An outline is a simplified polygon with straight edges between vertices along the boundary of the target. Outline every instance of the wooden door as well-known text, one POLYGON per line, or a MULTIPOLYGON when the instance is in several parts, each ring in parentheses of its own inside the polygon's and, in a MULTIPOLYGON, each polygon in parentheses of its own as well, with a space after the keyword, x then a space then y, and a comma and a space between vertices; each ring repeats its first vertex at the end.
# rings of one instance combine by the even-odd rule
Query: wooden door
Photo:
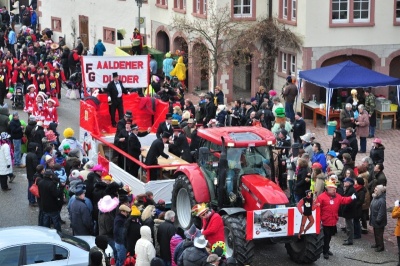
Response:
POLYGON ((85 48, 88 48, 89 46, 89 39, 88 35, 89 31, 88 17, 86 16, 79 16, 79 35, 85 48))

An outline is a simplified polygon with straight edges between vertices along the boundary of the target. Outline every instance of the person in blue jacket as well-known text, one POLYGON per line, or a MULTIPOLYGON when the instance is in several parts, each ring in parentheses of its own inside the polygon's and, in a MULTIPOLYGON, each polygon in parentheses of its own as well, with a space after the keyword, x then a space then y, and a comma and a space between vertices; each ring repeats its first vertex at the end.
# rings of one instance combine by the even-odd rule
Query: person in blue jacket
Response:
POLYGON ((321 148, 321 144, 317 142, 316 141, 313 145, 313 148, 314 154, 312 157, 312 163, 318 162, 319 163, 322 165, 322 170, 325 174, 327 165, 326 158, 326 157, 322 149, 321 148))
POLYGON ((105 51, 106 51, 106 49, 101 39, 98 39, 98 41, 96 45, 94 46, 93 55, 98 56, 103 56, 105 51))

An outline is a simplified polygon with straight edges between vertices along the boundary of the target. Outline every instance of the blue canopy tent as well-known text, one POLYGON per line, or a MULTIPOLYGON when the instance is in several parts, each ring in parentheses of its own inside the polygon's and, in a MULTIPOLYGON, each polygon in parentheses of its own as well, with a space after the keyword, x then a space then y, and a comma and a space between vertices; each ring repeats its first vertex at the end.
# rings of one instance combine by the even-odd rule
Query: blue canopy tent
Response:
POLYGON ((397 86, 397 98, 400 103, 400 79, 391 77, 369 69, 359 65, 349 60, 344 62, 329 66, 310 70, 302 71, 299 74, 299 85, 298 89, 300 89, 302 80, 312 83, 318 86, 326 88, 326 123, 329 119, 329 111, 333 89, 346 88, 377 87, 386 86, 397 86))

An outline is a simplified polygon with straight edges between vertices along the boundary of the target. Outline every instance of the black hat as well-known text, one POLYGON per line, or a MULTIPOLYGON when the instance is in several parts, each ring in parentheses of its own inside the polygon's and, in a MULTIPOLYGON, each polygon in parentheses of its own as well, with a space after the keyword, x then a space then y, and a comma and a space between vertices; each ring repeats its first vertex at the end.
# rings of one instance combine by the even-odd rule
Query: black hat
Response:
POLYGON ((162 138, 169 138, 170 137, 170 133, 165 131, 164 133, 163 131, 162 138))
POLYGON ((357 177, 356 180, 358 185, 365 185, 365 182, 363 178, 361 177, 357 177))
POLYGON ((140 128, 136 125, 138 124, 131 124, 131 130, 139 129, 140 128))
POLYGON ((54 172, 50 169, 46 169, 43 175, 45 177, 50 177, 54 176, 54 172))
POLYGON ((118 77, 118 73, 116 72, 114 72, 113 74, 112 72, 113 78, 118 77))
POLYGON ((106 236, 102 235, 98 235, 100 236, 96 236, 95 241, 96 246, 103 250, 106 250, 108 245, 108 241, 106 236))
POLYGON ((285 129, 281 129, 283 130, 280 130, 280 134, 281 132, 285 137, 289 134, 288 133, 285 129))
POLYGON ((124 115, 125 116, 128 118, 131 118, 132 116, 132 112, 129 110, 128 109, 124 115))
POLYGON ((286 78, 287 82, 292 82, 292 78, 293 77, 289 76, 286 78))
POLYGON ((166 119, 172 118, 172 114, 171 113, 167 113, 166 115, 166 119))
POLYGON ((296 112, 297 115, 301 117, 302 115, 302 113, 300 112, 296 112))

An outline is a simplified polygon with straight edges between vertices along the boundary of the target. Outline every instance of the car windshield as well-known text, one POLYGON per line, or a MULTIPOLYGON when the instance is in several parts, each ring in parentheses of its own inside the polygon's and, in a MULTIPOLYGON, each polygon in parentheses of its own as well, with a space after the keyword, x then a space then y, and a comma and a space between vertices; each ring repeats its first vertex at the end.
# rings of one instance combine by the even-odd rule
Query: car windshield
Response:
POLYGON ((60 236, 62 241, 70 244, 82 249, 86 251, 90 251, 90 246, 88 243, 81 239, 77 238, 73 236, 68 235, 61 232, 57 232, 59 236, 60 236))
POLYGON ((268 146, 261 146, 259 147, 237 148, 228 148, 227 151, 228 167, 231 169, 235 169, 240 171, 240 174, 257 174, 261 175, 265 177, 270 177, 271 173, 270 161, 270 155, 268 146))

